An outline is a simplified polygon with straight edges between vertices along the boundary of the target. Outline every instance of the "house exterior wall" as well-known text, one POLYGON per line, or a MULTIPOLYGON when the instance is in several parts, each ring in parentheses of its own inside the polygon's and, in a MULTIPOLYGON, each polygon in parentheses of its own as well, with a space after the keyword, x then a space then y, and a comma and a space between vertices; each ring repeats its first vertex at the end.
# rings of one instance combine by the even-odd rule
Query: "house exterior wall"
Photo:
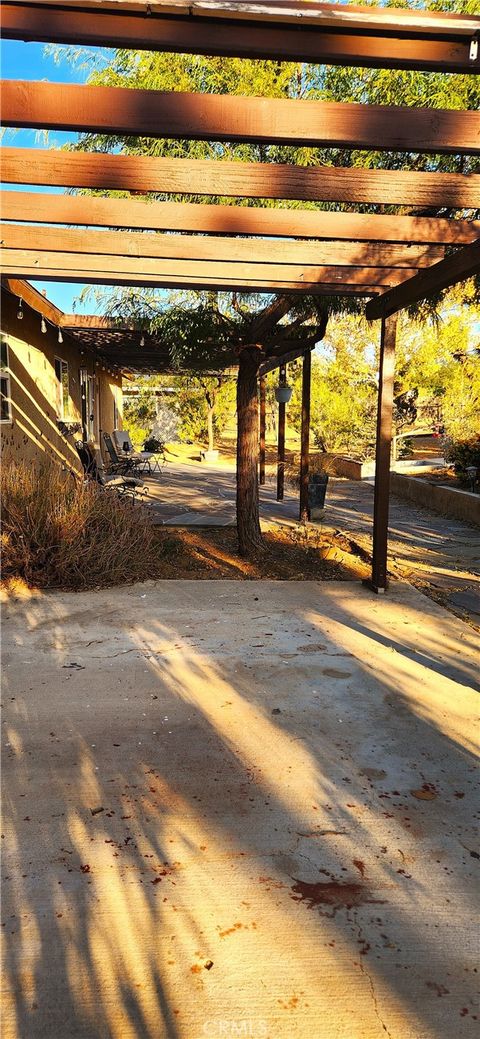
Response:
POLYGON ((26 463, 54 461, 63 466, 68 465, 79 471, 79 459, 72 441, 84 435, 80 432, 70 441, 59 432, 57 421, 61 420, 82 423, 82 401, 81 370, 92 376, 93 402, 93 433, 95 442, 100 443, 102 430, 110 431, 114 428, 121 428, 122 402, 121 377, 108 371, 65 333, 63 343, 58 343, 58 330, 47 321, 47 331, 44 335, 41 330, 41 315, 23 304, 23 321, 17 318, 18 300, 9 293, 2 292, 1 329, 2 339, 8 346, 8 376, 10 387, 10 418, 0 423, 3 463, 13 460, 26 463))

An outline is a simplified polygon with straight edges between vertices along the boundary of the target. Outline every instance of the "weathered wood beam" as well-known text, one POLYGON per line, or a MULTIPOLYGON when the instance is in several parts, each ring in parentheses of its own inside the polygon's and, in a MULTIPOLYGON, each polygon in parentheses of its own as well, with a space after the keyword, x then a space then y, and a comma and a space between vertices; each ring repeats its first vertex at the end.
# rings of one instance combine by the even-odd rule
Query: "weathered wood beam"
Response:
POLYGON ((238 262, 227 264, 221 261, 209 261, 174 259, 166 260, 147 257, 128 257, 106 254, 94 255, 45 250, 4 248, 0 251, 3 270, 10 271, 17 265, 23 270, 28 269, 34 278, 42 278, 44 270, 56 270, 67 278, 87 271, 96 276, 103 274, 151 278, 158 280, 175 277, 191 279, 199 284, 203 279, 219 279, 223 282, 231 279, 234 285, 236 281, 267 282, 273 285, 277 284, 280 292, 283 283, 295 282, 301 285, 314 285, 324 282, 332 284, 338 283, 364 284, 380 286, 396 284, 411 277, 411 270, 406 268, 349 267, 344 265, 325 265, 305 266, 290 264, 272 263, 238 262))
MULTIPOLYGON (((213 196, 282 199, 309 201, 365 203, 423 207, 480 208, 480 174, 469 175, 388 170, 371 170, 327 167, 307 168, 281 164, 159 158, 155 157, 4 147, 2 151, 2 182, 9 183, 108 190, 213 196)), ((94 200, 86 199, 84 204, 89 204, 94 200)))
POLYGON ((118 332, 137 333, 140 340, 142 333, 133 323, 126 323, 123 321, 117 321, 112 318, 103 315, 93 314, 88 315, 73 313, 63 313, 61 321, 62 327, 77 329, 100 330, 118 332))
POLYGON ((2 276, 2 286, 8 290, 12 295, 16 296, 24 302, 34 310, 41 314, 54 324, 58 325, 62 322, 63 312, 57 307, 43 296, 40 292, 27 282, 14 277, 2 276))
MULTIPOLYGON (((227 0, 144 0, 68 0, 68 10, 88 11, 90 15, 106 12, 138 14, 150 17, 184 16, 184 25, 191 19, 220 20, 230 26, 243 23, 290 24, 300 29, 306 25, 318 25, 328 31, 332 29, 355 32, 369 31, 397 37, 401 35, 431 37, 436 34, 441 38, 450 38, 455 35, 470 38, 478 29, 478 18, 471 14, 453 14, 434 11, 369 7, 358 5, 345 6, 328 2, 318 2, 305 4, 305 0, 252 0, 242 0, 241 5, 227 0)), ((14 7, 28 9, 33 5, 42 12, 66 8, 65 0, 11 0, 14 7)))
POLYGON ((480 238, 476 242, 464 247, 426 270, 420 272, 400 285, 379 296, 378 300, 372 301, 366 306, 366 315, 369 320, 384 318, 425 299, 429 296, 454 285, 480 273, 480 238))
POLYGON ((473 17, 430 16, 426 36, 425 19, 404 16, 408 13, 401 10, 394 26, 385 20, 368 18, 368 9, 349 8, 348 19, 342 6, 308 5, 290 4, 288 8, 270 5, 238 5, 237 10, 230 4, 228 10, 195 3, 183 9, 179 4, 171 5, 168 11, 156 4, 122 4, 123 12, 116 7, 70 3, 67 10, 56 3, 41 1, 34 3, 2 3, 2 34, 9 39, 49 41, 79 45, 129 48, 239 57, 319 62, 369 67, 466 72, 476 71, 479 62, 470 54, 470 40, 478 31, 478 20, 473 17))
MULTIPOLYGON (((287 238, 309 238, 356 241, 433 243, 438 244, 467 244, 480 236, 480 221, 457 220, 440 218, 337 213, 306 210, 133 200, 4 190, 0 192, 0 211, 4 220, 54 224, 167 231, 171 230, 215 234, 260 235, 287 238)), ((480 207, 480 177, 477 203, 480 207)))
POLYGON ((252 342, 260 341, 263 342, 265 337, 275 326, 281 318, 287 314, 291 308, 291 302, 284 296, 278 295, 259 313, 254 316, 250 324, 249 333, 249 337, 252 342))
POLYGON ((1 122, 6 127, 95 132, 145 137, 233 142, 255 142, 313 147, 324 146, 345 148, 444 153, 480 154, 480 116, 479 112, 256 97, 243 97, 224 94, 199 94, 32 81, 3 80, 1 84, 1 122))
POLYGON ((379 386, 378 395, 374 495, 373 542, 371 587, 378 594, 384 593, 387 588, 387 565, 390 475, 395 358, 396 332, 397 317, 382 319, 380 354, 379 386))
MULTIPOLYGON (((286 405, 283 401, 278 403, 278 433, 277 456, 277 484, 276 501, 282 501, 284 497, 285 459, 285 443, 286 421, 286 405)), ((284 360, 279 369, 279 385, 285 385, 287 378, 287 366, 284 360)))
POLYGON ((23 266, 17 262, 13 264, 3 262, 2 267, 5 277, 18 278, 40 279, 44 281, 102 285, 162 288, 171 288, 225 291, 234 290, 247 293, 271 294, 281 290, 283 294, 322 296, 342 295, 357 297, 369 297, 379 293, 380 287, 375 284, 355 284, 349 281, 332 283, 328 282, 313 283, 296 281, 251 280, 231 277, 183 276, 173 274, 161 276, 103 271, 94 272, 82 269, 71 271, 62 270, 57 267, 39 269, 33 265, 23 266))
POLYGON ((445 256, 442 246, 397 245, 336 242, 273 241, 266 239, 238 239, 213 236, 207 238, 198 236, 132 232, 53 228, 3 223, 0 229, 0 245, 6 248, 68 252, 77 256, 91 254, 98 256, 106 254, 122 257, 224 261, 231 262, 297 264, 303 266, 317 264, 370 267, 404 267, 413 269, 427 266, 445 256))
POLYGON ((305 352, 305 343, 299 343, 295 349, 291 349, 288 353, 272 357, 263 363, 262 364, 259 370, 259 376, 263 376, 285 364, 292 362, 303 356, 305 352))
POLYGON ((309 468, 310 446, 310 422, 311 400, 311 351, 307 350, 303 356, 302 373, 302 399, 301 422, 300 484, 299 507, 299 521, 305 523, 310 520, 309 496, 309 468))
POLYGON ((259 485, 265 485, 265 450, 266 428, 266 387, 264 375, 260 375, 259 380, 259 485))

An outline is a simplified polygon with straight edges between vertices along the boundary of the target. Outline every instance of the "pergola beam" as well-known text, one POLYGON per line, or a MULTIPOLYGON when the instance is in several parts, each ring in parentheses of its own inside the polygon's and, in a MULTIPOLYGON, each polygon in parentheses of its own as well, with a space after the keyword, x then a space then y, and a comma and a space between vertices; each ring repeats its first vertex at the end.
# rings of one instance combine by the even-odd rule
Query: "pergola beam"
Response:
POLYGON ((48 228, 3 223, 0 230, 0 245, 6 248, 44 251, 46 244, 49 252, 58 251, 74 254, 81 266, 80 256, 109 254, 116 257, 149 258, 195 261, 200 260, 270 264, 319 265, 338 265, 360 267, 417 268, 424 267, 443 258, 444 249, 440 246, 331 242, 275 241, 264 239, 238 239, 213 236, 206 238, 199 236, 133 232, 128 234, 118 231, 48 228))
MULTIPOLYGON (((351 168, 320 167, 306 168, 285 164, 161 158, 142 156, 5 147, 2 151, 2 182, 9 184, 26 184, 72 188, 177 194, 220 197, 285 199, 313 202, 346 202, 423 207, 480 208, 480 175, 351 168)), ((84 199, 85 205, 102 200, 84 199)), ((319 214, 312 213, 312 221, 319 214)))
POLYGON ((480 273, 480 238, 473 243, 459 250, 454 254, 435 264, 387 292, 379 296, 378 300, 372 301, 366 306, 366 317, 370 320, 378 318, 385 318, 425 299, 430 296, 480 273))
POLYGON ((225 94, 201 94, 31 81, 3 80, 1 84, 1 122, 7 127, 90 132, 159 138, 279 144, 312 147, 326 147, 443 153, 480 154, 480 113, 473 111, 432 109, 257 97, 244 97, 225 94))
POLYGON ((270 294, 281 291, 287 294, 322 296, 341 295, 359 297, 369 297, 379 292, 380 288, 377 284, 357 284, 350 282, 325 282, 313 283, 298 281, 274 281, 266 279, 249 280, 231 276, 219 277, 203 275, 189 277, 171 274, 162 276, 140 275, 117 272, 100 271, 96 273, 82 269, 67 271, 57 268, 36 268, 31 264, 23 267, 18 262, 14 264, 2 264, 3 273, 9 278, 27 278, 51 282, 65 282, 96 285, 205 290, 212 290, 226 292, 233 290, 248 293, 270 294))
POLYGON ((340 6, 293 4, 283 10, 276 5, 242 4, 243 10, 201 4, 169 5, 169 10, 157 4, 126 3, 122 13, 106 4, 69 3, 68 10, 49 0, 32 3, 2 3, 2 32, 5 38, 100 46, 266 59, 315 62, 372 67, 467 73, 478 70, 478 59, 471 56, 470 41, 478 30, 479 22, 476 18, 429 15, 426 36, 426 17, 420 18, 420 12, 399 11, 399 17, 388 21, 382 8, 375 19, 368 9, 350 8, 348 12, 340 6))
POLYGON ((94 255, 45 250, 5 248, 1 251, 2 268, 8 273, 28 271, 27 277, 43 278, 47 270, 63 276, 63 280, 77 280, 87 273, 101 281, 103 276, 124 278, 132 276, 136 284, 168 283, 172 280, 191 281, 197 286, 217 279, 223 283, 230 281, 233 287, 237 281, 244 283, 277 285, 280 292, 284 283, 296 283, 308 294, 309 288, 323 283, 382 286, 395 284, 411 276, 411 270, 404 268, 351 267, 343 265, 317 265, 308 267, 295 264, 240 262, 228 265, 221 261, 209 261, 176 259, 165 260, 148 257, 126 257, 114 255, 94 255))
POLYGON ((252 235, 288 238, 315 238, 319 240, 340 240, 402 243, 467 244, 480 235, 480 221, 455 220, 430 217, 389 216, 307 210, 168 202, 149 202, 131 199, 118 199, 0 190, 0 210, 4 220, 82 226, 168 231, 198 232, 203 234, 252 235))

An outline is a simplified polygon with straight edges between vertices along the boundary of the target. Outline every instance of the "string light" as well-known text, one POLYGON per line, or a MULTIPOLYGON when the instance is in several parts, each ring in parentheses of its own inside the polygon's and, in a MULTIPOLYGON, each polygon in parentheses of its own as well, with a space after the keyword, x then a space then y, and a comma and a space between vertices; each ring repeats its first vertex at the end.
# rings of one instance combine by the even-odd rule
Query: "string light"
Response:
POLYGON ((59 327, 58 332, 58 343, 63 343, 63 335, 61 330, 59 327))
POLYGON ((23 301, 21 297, 19 297, 17 315, 16 315, 18 320, 23 320, 24 315, 23 312, 23 301))
POLYGON ((47 326, 44 318, 42 315, 41 324, 41 332, 44 334, 48 333, 47 332, 47 326))

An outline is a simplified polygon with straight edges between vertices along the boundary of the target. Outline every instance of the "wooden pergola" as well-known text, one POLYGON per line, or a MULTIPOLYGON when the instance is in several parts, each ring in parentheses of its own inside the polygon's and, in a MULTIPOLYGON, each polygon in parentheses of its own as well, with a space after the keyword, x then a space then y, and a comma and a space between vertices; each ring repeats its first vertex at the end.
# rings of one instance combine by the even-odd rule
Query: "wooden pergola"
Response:
MULTIPOLYGON (((304 357, 300 513, 304 519, 308 511, 308 454, 311 350, 320 337, 321 328, 282 340, 281 325, 291 294, 317 296, 337 294, 368 297, 366 316, 382 322, 376 457, 372 586, 378 593, 386 590, 388 510, 396 320, 397 312, 480 271, 480 221, 423 215, 444 209, 452 213, 480 208, 480 175, 325 167, 307 168, 278 164, 159 158, 3 147, 2 181, 8 184, 187 195, 408 207, 410 215, 300 210, 34 193, 30 191, 2 192, 2 270, 10 285, 20 278, 100 284, 246 291, 274 294, 274 304, 260 315, 251 335, 271 336, 260 374, 260 416, 264 415, 264 374, 298 356, 304 357)), ((5 38, 214 55, 431 71, 479 73, 480 17, 284 0, 273 3, 229 3, 222 0, 72 0, 15 0, 2 4, 2 31, 5 38)), ((478 112, 126 89, 94 86, 6 81, 2 85, 2 120, 4 126, 213 141, 255 142, 433 154, 480 155, 480 116, 478 112)), ((62 324, 72 335, 103 335, 105 348, 130 367, 165 367, 159 343, 142 353, 140 334, 93 319, 63 315, 62 324)))

